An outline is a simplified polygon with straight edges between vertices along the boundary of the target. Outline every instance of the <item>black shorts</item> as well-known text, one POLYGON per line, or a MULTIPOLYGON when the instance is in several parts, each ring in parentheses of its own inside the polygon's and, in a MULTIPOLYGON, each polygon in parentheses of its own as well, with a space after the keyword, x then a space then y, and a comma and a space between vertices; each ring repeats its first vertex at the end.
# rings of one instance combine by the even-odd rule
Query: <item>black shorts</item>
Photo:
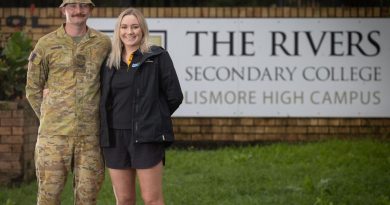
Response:
POLYGON ((110 136, 112 139, 110 147, 103 147, 103 152, 105 160, 106 166, 113 169, 128 169, 126 168, 143 169, 150 168, 156 165, 161 161, 165 162, 165 149, 163 143, 134 143, 134 138, 133 138, 131 130, 123 129, 110 129, 110 136))

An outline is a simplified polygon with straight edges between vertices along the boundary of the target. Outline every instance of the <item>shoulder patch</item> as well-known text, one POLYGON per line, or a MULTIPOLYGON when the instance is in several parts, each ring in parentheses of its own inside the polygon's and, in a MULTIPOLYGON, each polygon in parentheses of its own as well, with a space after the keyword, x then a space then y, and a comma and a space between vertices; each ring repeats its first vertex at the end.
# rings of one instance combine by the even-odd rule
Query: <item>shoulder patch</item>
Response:
POLYGON ((34 64, 37 65, 41 62, 41 56, 40 56, 35 52, 31 52, 30 56, 29 56, 28 60, 34 64))

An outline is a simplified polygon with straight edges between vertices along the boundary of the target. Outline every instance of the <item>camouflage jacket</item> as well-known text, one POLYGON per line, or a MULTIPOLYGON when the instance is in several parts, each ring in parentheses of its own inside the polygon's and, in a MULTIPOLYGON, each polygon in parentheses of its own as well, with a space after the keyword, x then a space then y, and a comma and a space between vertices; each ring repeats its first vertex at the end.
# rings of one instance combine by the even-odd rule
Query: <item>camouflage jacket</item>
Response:
POLYGON ((39 133, 53 135, 95 135, 99 133, 99 113, 100 91, 100 70, 101 66, 111 49, 111 45, 109 37, 93 29, 89 28, 86 34, 79 43, 75 43, 71 37, 65 33, 64 24, 60 28, 40 38, 31 54, 30 54, 28 67, 26 89, 26 96, 30 104, 38 117, 40 121, 39 133), (43 89, 49 89, 49 93, 43 97, 43 89))

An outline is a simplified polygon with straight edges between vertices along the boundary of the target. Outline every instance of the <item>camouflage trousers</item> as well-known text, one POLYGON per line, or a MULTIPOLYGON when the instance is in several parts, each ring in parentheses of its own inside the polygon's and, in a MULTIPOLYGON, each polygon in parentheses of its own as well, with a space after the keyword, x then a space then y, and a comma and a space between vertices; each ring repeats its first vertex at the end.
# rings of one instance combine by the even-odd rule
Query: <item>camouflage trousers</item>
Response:
POLYGON ((60 196, 66 182, 69 173, 73 173, 74 205, 95 205, 97 202, 97 196, 104 179, 104 165, 100 148, 98 136, 53 136, 39 135, 37 140, 35 152, 35 162, 38 185, 38 194, 37 205, 60 205, 60 196))

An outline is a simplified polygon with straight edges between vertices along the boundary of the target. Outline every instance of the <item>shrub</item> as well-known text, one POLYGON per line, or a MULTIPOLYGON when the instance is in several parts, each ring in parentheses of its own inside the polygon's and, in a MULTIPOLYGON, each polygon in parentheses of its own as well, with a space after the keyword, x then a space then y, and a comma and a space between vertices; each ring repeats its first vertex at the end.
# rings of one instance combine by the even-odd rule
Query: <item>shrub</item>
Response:
POLYGON ((28 62, 28 56, 31 51, 32 47, 31 39, 26 36, 23 32, 14 32, 11 36, 6 43, 4 48, 1 49, 0 58, 0 100, 14 100, 19 98, 23 98, 25 91, 26 76, 27 72, 26 66, 28 62))

